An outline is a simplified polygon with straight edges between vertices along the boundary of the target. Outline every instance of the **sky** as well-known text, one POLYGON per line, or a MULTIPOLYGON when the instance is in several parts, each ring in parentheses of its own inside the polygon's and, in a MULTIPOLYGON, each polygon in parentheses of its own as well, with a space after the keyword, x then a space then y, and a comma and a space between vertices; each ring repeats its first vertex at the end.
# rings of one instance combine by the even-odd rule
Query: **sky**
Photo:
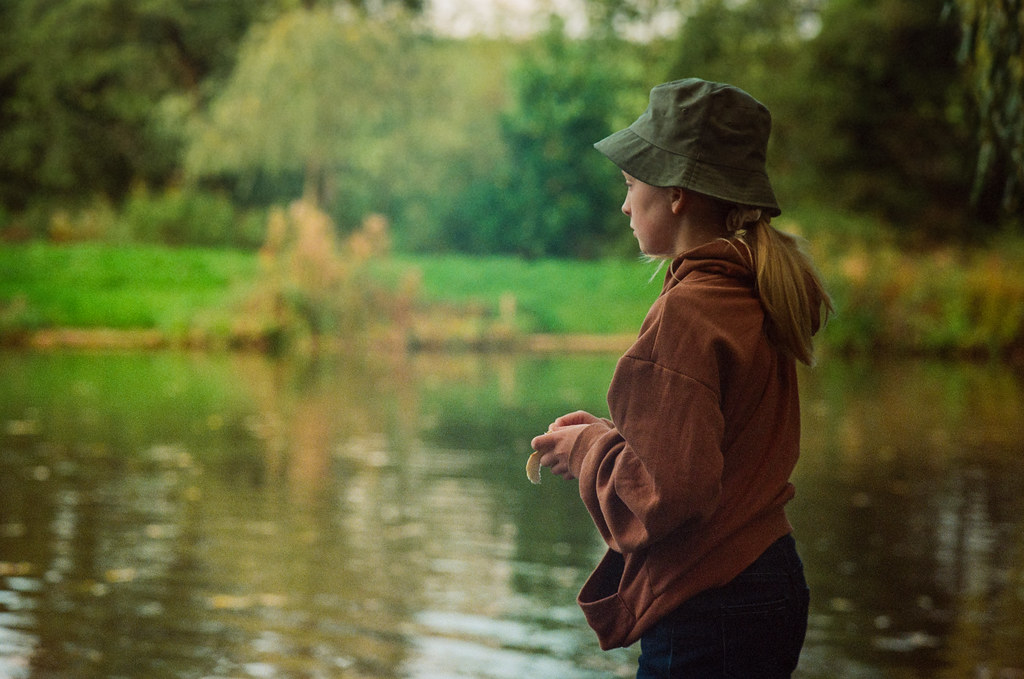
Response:
MULTIPOLYGON (((583 0, 426 0, 426 18, 441 33, 455 37, 465 37, 476 34, 494 36, 523 37, 546 27, 548 18, 553 12, 566 20, 566 30, 569 35, 580 35, 585 32, 586 24, 583 0)), ((656 22, 656 29, 649 26, 633 26, 625 31, 626 36, 641 40, 655 32, 668 36, 679 29, 679 15, 661 16, 656 22)))
POLYGON ((582 30, 584 23, 581 1, 577 0, 428 0, 426 12, 429 21, 443 33, 457 37, 465 37, 475 34, 518 37, 530 34, 544 27, 550 14, 556 13, 565 19, 569 33, 576 33, 582 30))

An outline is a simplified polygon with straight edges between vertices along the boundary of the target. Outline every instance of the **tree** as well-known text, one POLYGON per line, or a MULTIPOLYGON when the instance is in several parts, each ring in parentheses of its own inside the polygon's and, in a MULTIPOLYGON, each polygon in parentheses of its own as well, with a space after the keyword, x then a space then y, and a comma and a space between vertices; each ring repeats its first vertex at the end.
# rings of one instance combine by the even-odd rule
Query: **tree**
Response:
POLYGON ((572 41, 565 36, 560 24, 555 22, 533 52, 527 53, 512 74, 513 104, 502 116, 503 134, 511 157, 505 204, 508 211, 502 247, 527 255, 592 256, 601 251, 621 226, 616 201, 610 192, 616 177, 615 169, 591 146, 612 131, 609 120, 617 109, 619 93, 624 88, 622 51, 615 51, 607 41, 572 41), (607 57, 611 53, 619 56, 613 61, 607 57))
POLYGON ((962 40, 958 57, 966 69, 968 90, 973 100, 978 150, 971 200, 982 215, 992 220, 1003 219, 1015 220, 1019 226, 1024 226, 1024 147, 1024 85, 1024 4, 1019 0, 956 0, 962 24, 962 40))
POLYGON ((230 66, 236 43, 250 22, 273 4, 273 0, 239 3, 209 2, 205 0, 150 0, 144 3, 119 0, 5 0, 0 5, 0 22, 5 28, 0 45, 0 200, 4 205, 20 210, 35 197, 71 200, 99 192, 117 199, 137 180, 159 183, 175 171, 178 160, 177 139, 164 134, 158 122, 162 101, 172 94, 185 92, 196 97, 205 78, 230 66))
POLYGON ((354 14, 345 15, 326 8, 290 10, 268 25, 256 28, 243 44, 237 66, 223 90, 213 98, 209 111, 196 125, 186 158, 186 167, 195 176, 238 175, 303 176, 303 198, 315 205, 323 205, 339 195, 339 181, 373 181, 375 160, 381 151, 379 141, 404 122, 405 114, 412 110, 411 93, 404 71, 412 64, 408 46, 414 42, 400 23, 371 20, 354 14))
POLYGON ((821 33, 808 44, 806 115, 800 121, 815 136, 804 157, 825 179, 829 195, 841 205, 878 214, 898 225, 901 232, 917 232, 928 237, 951 237, 965 233, 968 199, 963 148, 969 145, 967 130, 958 122, 962 108, 960 78, 955 56, 957 27, 942 17, 943 0, 832 0, 823 7, 821 33))
POLYGON ((942 17, 943 0, 768 0, 740 3, 723 0, 702 0, 699 10, 689 17, 680 35, 674 67, 677 73, 726 80, 747 89, 773 112, 774 122, 769 162, 785 210, 788 193, 799 199, 815 196, 836 206, 875 214, 898 226, 901 234, 949 237, 963 234, 968 224, 968 190, 963 150, 970 136, 961 123, 963 109, 958 65, 955 60, 956 26, 942 17))

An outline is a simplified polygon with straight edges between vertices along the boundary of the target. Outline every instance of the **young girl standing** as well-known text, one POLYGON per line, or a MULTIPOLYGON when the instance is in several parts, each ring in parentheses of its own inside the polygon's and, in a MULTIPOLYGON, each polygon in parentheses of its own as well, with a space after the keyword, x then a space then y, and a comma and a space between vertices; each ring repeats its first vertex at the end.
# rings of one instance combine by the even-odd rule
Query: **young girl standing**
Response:
POLYGON ((623 208, 643 254, 670 261, 662 292, 650 309, 634 345, 619 359, 608 393, 610 420, 580 411, 558 417, 532 444, 543 466, 565 479, 579 479, 580 496, 609 548, 577 599, 604 649, 642 643, 637 679, 687 677, 788 678, 796 666, 807 625, 808 591, 784 506, 795 494, 789 479, 799 453, 799 406, 795 361, 813 363, 812 337, 831 310, 831 303, 811 263, 794 238, 771 227, 770 219, 781 214, 764 166, 771 121, 768 110, 744 91, 724 84, 688 78, 654 87, 646 112, 631 125, 594 145, 622 170, 627 189, 623 208))

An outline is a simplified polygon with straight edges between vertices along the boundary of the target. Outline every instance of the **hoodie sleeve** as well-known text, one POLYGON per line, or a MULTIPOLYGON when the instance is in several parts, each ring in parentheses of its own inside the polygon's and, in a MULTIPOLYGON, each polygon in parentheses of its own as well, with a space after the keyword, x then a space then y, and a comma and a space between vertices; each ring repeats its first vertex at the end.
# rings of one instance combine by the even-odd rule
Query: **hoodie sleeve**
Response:
POLYGON ((619 361, 608 395, 614 429, 594 424, 579 436, 569 462, 579 479, 581 496, 606 543, 619 553, 639 550, 688 524, 696 524, 715 510, 720 492, 723 461, 721 450, 724 425, 717 394, 706 385, 656 363, 628 355, 619 361))

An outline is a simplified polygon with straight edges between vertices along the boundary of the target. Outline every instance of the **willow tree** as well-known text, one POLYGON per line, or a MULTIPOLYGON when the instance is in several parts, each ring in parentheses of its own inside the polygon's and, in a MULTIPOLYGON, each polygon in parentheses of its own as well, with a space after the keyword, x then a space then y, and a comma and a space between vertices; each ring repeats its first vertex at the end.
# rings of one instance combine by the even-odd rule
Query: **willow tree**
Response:
POLYGON ((237 66, 222 91, 215 95, 206 114, 196 123, 186 158, 186 167, 194 176, 224 175, 303 176, 303 198, 316 206, 335 196, 341 176, 354 176, 370 165, 381 148, 379 141, 398 125, 411 106, 406 71, 410 66, 410 37, 396 21, 381 22, 355 12, 342 12, 326 7, 293 10, 254 30, 243 44, 237 66))
POLYGON ((988 216, 1009 218, 1024 227, 1021 211, 1024 207, 1024 2, 1020 0, 955 0, 962 20, 963 35, 960 57, 967 71, 969 89, 976 108, 979 150, 973 192, 974 203, 984 212, 996 213, 988 216))

